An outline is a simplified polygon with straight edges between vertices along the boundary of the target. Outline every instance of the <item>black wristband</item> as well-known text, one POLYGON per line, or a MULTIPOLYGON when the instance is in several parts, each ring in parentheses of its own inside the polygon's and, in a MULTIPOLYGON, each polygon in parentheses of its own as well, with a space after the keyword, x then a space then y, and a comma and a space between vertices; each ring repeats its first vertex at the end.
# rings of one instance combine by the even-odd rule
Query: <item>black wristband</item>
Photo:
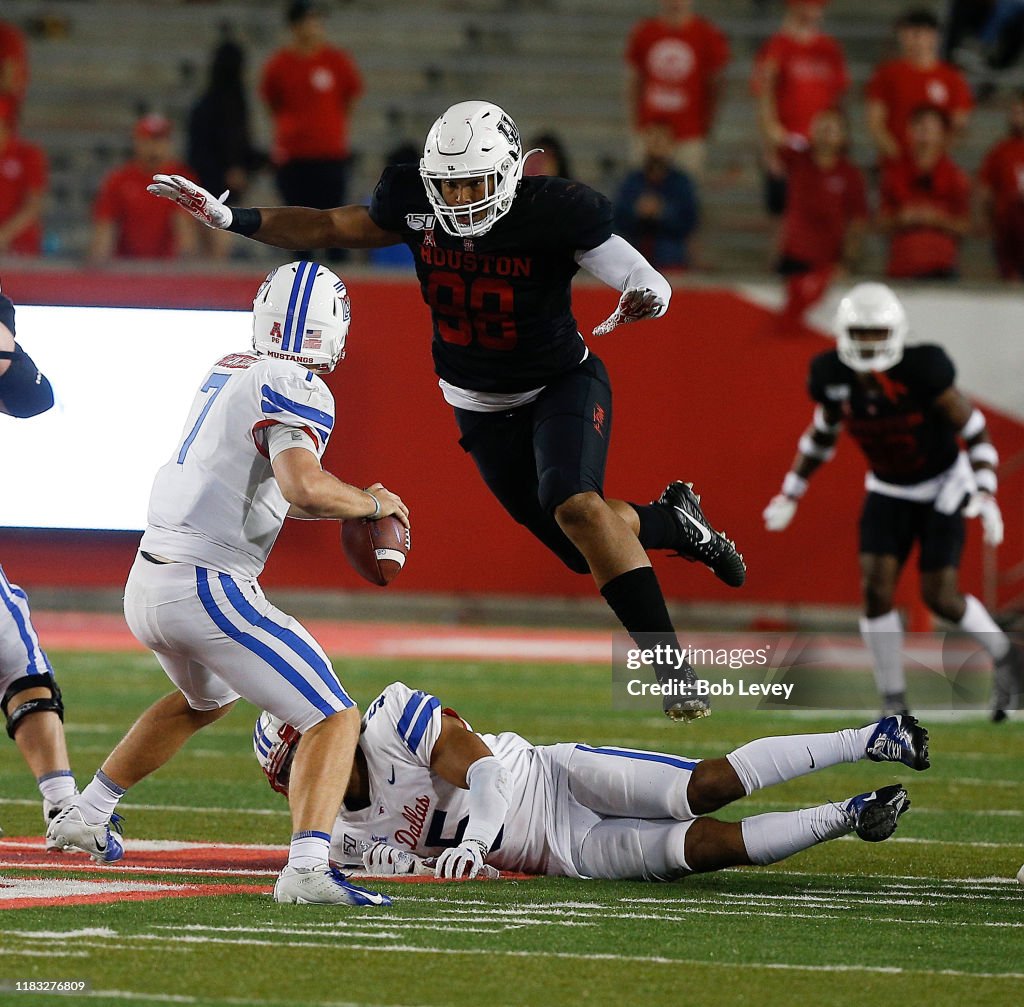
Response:
POLYGON ((251 236, 262 227, 262 215, 260 210, 255 208, 247 208, 231 207, 232 221, 226 230, 246 236, 251 236))

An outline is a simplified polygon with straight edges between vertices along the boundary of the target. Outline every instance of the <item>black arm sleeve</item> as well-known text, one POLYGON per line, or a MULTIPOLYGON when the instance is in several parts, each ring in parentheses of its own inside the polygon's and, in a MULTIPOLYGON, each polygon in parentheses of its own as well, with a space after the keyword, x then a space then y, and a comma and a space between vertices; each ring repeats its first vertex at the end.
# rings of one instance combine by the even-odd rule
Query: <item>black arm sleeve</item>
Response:
POLYGON ((17 343, 14 351, 0 351, 0 359, 9 359, 12 363, 0 377, 0 411, 19 418, 28 418, 49 410, 54 404, 53 392, 49 381, 39 370, 28 354, 17 343))

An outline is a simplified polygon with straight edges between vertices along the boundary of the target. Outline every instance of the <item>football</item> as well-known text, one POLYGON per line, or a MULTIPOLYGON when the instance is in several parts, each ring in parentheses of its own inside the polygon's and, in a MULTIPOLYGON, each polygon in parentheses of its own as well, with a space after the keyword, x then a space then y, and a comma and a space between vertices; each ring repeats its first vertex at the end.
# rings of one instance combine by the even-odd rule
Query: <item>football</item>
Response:
POLYGON ((377 520, 361 518, 345 520, 341 524, 341 539, 343 551, 352 568, 367 581, 378 586, 388 586, 404 567, 411 545, 410 532, 396 516, 388 516, 377 520))

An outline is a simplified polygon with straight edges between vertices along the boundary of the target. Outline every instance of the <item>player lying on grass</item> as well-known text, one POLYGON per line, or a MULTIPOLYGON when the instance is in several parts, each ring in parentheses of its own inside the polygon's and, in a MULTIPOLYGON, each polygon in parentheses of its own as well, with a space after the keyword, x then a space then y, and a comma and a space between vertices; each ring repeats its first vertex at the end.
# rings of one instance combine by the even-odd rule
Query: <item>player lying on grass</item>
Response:
POLYGON ((335 426, 335 400, 319 374, 330 373, 343 356, 350 322, 350 300, 344 283, 324 266, 303 260, 274 269, 259 288, 253 306, 253 351, 227 354, 202 379, 179 440, 153 482, 146 530, 125 588, 125 618, 135 637, 152 651, 176 689, 145 711, 109 756, 85 790, 53 820, 47 832, 47 848, 83 851, 99 862, 113 863, 123 857, 116 806, 127 790, 166 763, 193 734, 221 718, 241 696, 304 728, 305 735, 296 755, 290 854, 273 891, 277 902, 382 905, 389 899, 349 884, 328 862, 331 826, 352 764, 361 719, 322 648, 302 624, 267 601, 257 581, 286 517, 333 519, 395 515, 407 526, 409 513, 401 499, 377 483, 365 491, 343 482, 321 468, 321 459, 335 426))
MULTIPOLYGON (((444 878, 474 878, 486 865, 506 871, 594 878, 664 880, 735 866, 771 864, 818 843, 852 833, 871 843, 889 838, 911 801, 900 784, 798 811, 757 815, 734 824, 708 817, 711 812, 763 788, 832 766, 866 760, 901 763, 919 771, 929 767, 927 731, 911 716, 891 716, 869 726, 830 733, 763 738, 748 743, 723 758, 701 760, 622 748, 567 744, 535 746, 513 732, 482 736, 432 695, 395 682, 366 709, 352 773, 332 834, 331 857, 338 865, 363 865, 374 874, 431 873, 444 878), (436 857, 432 872, 422 861, 436 857)), ((265 711, 257 721, 253 737, 256 755, 272 787, 287 795, 299 733, 265 711)))

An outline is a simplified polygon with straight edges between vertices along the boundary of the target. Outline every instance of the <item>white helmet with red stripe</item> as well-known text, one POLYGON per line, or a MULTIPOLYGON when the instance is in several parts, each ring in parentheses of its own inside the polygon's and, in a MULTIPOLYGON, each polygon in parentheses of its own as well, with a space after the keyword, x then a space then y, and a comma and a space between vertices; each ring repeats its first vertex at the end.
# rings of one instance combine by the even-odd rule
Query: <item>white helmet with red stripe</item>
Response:
POLYGON ((291 764, 301 735, 298 731, 267 711, 263 711, 256 722, 253 734, 253 746, 258 761, 271 786, 274 790, 287 796, 290 778, 291 764))
POLYGON ((351 318, 350 300, 345 283, 328 268, 316 262, 298 261, 275 268, 263 281, 253 302, 253 347, 257 354, 295 361, 318 373, 329 373, 345 355, 345 344, 351 318))

